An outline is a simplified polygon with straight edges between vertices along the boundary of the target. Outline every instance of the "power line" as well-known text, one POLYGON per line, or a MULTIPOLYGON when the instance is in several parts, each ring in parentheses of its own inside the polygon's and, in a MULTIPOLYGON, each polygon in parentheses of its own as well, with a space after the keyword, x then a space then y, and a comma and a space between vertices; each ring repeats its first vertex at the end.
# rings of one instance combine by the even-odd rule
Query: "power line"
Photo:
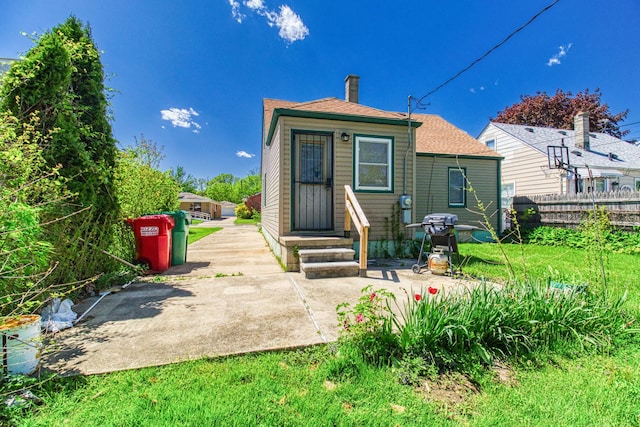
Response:
POLYGON ((494 46, 477 59, 441 84, 420 98, 416 102, 416 109, 425 98, 433 94, 442 88, 447 85, 487 57, 494 51, 502 46, 515 35, 524 29, 537 19, 537 18, 557 4, 561 0, 554 0, 553 2, 545 7, 537 13, 524 24, 511 33, 503 40, 501 42, 494 46))

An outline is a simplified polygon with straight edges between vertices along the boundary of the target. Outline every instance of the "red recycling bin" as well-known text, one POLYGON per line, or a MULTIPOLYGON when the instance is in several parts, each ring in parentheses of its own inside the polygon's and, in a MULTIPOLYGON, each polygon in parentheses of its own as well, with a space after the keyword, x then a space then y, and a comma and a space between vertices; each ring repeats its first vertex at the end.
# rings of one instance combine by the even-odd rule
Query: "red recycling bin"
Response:
POLYGON ((170 267, 171 255, 171 239, 172 235, 171 231, 174 226, 174 220, 172 216, 163 214, 143 216, 127 222, 133 226, 136 246, 136 257, 138 261, 148 263, 151 270, 161 272, 166 270, 170 267))

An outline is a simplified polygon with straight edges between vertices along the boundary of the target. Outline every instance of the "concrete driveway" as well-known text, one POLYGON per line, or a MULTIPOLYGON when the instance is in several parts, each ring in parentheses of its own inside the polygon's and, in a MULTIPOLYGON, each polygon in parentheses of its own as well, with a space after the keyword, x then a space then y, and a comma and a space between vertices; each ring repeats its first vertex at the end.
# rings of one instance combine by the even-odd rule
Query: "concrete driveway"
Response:
MULTIPOLYGON (((336 306, 343 302, 356 303, 364 286, 371 285, 376 289, 384 288, 396 294, 402 302, 405 292, 419 292, 421 287, 432 286, 449 291, 469 283, 427 272, 417 275, 411 272, 412 260, 382 265, 370 264, 367 278, 306 279, 299 273, 284 273, 256 226, 232 224, 235 218, 200 223, 194 227, 222 227, 222 229, 188 246, 187 263, 173 267, 161 275, 147 276, 102 298, 73 328, 58 333, 42 352, 41 367, 64 375, 93 374, 167 364, 199 358, 305 346, 336 340, 338 336, 336 306)), ((98 299, 90 298, 73 307, 80 316, 98 299)))

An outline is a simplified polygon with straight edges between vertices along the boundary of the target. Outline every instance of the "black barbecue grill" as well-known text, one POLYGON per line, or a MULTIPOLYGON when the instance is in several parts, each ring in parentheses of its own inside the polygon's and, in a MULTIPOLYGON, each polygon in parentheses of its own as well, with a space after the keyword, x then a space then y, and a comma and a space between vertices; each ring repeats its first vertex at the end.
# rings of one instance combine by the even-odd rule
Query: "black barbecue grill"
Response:
POLYGON ((436 250, 440 250, 447 255, 450 273, 453 277, 454 271, 452 260, 452 253, 458 253, 458 249, 455 234, 455 226, 458 220, 457 215, 448 213, 434 213, 425 216, 421 224, 415 224, 407 227, 414 227, 421 226, 424 230, 424 234, 421 245, 419 256, 416 264, 412 266, 412 270, 415 274, 419 274, 423 268, 428 266, 427 259, 423 259, 425 244, 428 235, 429 237, 429 252, 432 253, 436 250))

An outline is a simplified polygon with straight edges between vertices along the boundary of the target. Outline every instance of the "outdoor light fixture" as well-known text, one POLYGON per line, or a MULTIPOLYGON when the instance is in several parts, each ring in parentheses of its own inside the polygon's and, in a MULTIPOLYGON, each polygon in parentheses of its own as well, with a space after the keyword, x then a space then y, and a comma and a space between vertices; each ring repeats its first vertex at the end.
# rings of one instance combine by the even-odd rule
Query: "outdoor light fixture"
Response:
POLYGON ((341 136, 341 140, 344 142, 348 142, 350 138, 350 137, 349 133, 345 132, 342 132, 341 136))

